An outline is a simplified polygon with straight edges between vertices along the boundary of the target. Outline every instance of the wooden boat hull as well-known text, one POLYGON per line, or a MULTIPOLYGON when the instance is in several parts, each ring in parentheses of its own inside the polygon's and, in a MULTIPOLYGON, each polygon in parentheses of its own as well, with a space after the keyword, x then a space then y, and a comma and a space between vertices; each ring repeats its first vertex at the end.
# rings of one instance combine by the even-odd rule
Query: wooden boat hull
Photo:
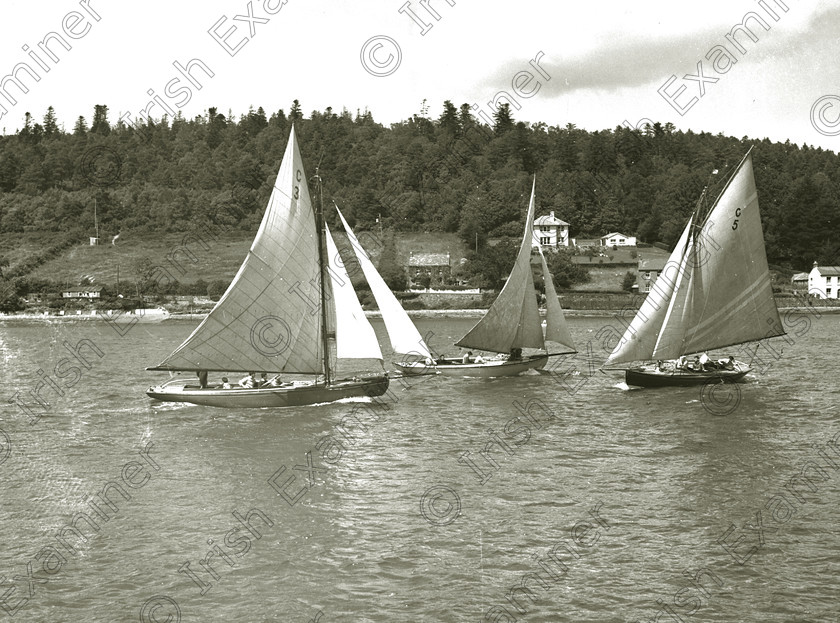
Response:
POLYGON ((340 399, 365 396, 374 397, 383 395, 388 390, 389 380, 386 375, 336 381, 329 385, 310 383, 296 383, 287 387, 271 387, 252 389, 236 387, 229 389, 222 389, 217 387, 201 388, 196 385, 182 385, 171 383, 149 388, 147 395, 156 400, 170 402, 186 402, 198 405, 229 408, 291 407, 333 402, 340 399))
POLYGON ((731 383, 740 381, 751 369, 748 365, 741 362, 736 362, 734 370, 713 370, 700 372, 696 371, 667 369, 663 371, 657 370, 655 366, 641 366, 627 369, 624 374, 627 385, 643 387, 695 386, 718 383, 731 383))
POLYGON ((548 355, 538 355, 534 356, 526 356, 514 361, 504 360, 492 360, 481 363, 474 363, 466 364, 460 363, 427 365, 422 362, 395 362, 395 364, 404 374, 409 375, 427 374, 436 372, 442 375, 449 376, 486 378, 516 375, 530 369, 538 370, 544 368, 548 360, 548 355))

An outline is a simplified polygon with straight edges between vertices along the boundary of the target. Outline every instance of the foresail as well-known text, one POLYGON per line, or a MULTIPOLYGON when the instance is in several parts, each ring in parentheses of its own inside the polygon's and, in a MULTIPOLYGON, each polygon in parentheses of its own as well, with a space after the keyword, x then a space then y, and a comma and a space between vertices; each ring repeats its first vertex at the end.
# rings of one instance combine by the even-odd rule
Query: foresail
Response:
POLYGON ((459 346, 503 353, 508 352, 513 348, 530 348, 545 349, 545 345, 541 325, 530 263, 530 258, 532 245, 534 210, 535 205, 534 194, 535 187, 533 186, 527 215, 524 236, 513 268, 502 290, 486 314, 457 344, 459 346))
POLYGON ((605 363, 607 365, 652 359, 657 340, 665 319, 674 290, 684 271, 686 249, 693 220, 692 218, 684 230, 673 251, 634 318, 605 363))
POLYGON ((328 227, 326 235, 329 271, 332 285, 332 292, 335 299, 336 347, 338 358, 362 358, 383 359, 379 345, 373 328, 365 316, 328 227))
POLYGON ((336 208, 354 252, 362 268, 363 272, 382 315, 393 350, 398 354, 418 356, 424 358, 431 357, 428 347, 409 317, 377 271, 366 252, 354 234, 336 205, 336 208))
POLYGON ((689 309, 683 353, 692 353, 775 336, 783 335, 784 331, 773 296, 770 275, 767 262, 751 155, 748 153, 698 232, 697 278, 693 280, 692 305, 689 309))
POLYGON ((545 288, 546 304, 546 323, 545 340, 558 343, 572 351, 576 350, 557 296, 552 277, 548 269, 547 263, 541 247, 538 246, 540 256, 545 288))
POLYGON ((323 373, 323 356, 321 350, 320 289, 317 229, 300 153, 293 128, 271 196, 258 232, 246 258, 228 289, 210 313, 181 346, 154 369, 181 370, 252 371, 307 373, 323 373))

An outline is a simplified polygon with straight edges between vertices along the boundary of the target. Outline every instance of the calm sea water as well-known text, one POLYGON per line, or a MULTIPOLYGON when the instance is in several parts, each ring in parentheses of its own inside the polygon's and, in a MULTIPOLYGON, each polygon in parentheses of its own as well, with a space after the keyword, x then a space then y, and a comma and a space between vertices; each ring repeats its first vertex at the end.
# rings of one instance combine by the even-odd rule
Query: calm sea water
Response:
MULTIPOLYGON (((660 621, 836 621, 840 570, 840 454, 826 444, 839 433, 837 355, 840 350, 840 316, 789 317, 789 343, 774 339, 775 353, 760 351, 761 371, 736 388, 628 390, 619 375, 599 373, 608 318, 571 318, 571 330, 584 355, 565 361, 554 372, 491 380, 428 378, 393 384, 382 403, 353 402, 286 410, 228 410, 150 402, 143 390, 162 376, 142 371, 176 347, 196 323, 181 321, 134 326, 122 337, 107 325, 82 323, 0 324, 0 356, 4 383, 0 443, 0 619, 27 621, 261 622, 526 621, 649 621, 658 615, 660 621), (81 350, 89 369, 65 350, 89 339, 99 351, 81 350), (39 408, 29 391, 36 391, 49 406, 39 408)), ((473 319, 422 320, 417 323, 439 350, 468 330, 473 319)))

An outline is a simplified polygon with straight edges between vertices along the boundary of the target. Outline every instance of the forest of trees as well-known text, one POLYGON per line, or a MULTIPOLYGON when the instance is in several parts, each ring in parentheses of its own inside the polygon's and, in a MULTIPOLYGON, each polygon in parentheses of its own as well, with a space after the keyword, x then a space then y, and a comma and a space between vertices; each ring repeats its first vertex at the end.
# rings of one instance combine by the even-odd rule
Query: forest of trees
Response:
MULTIPOLYGON (((439 117, 431 119, 425 111, 388 128, 374 121, 372 114, 313 110, 306 118, 297 99, 287 113, 281 109, 268 115, 261 107, 236 118, 211 107, 205 116, 155 120, 136 128, 110 120, 108 106, 96 105, 90 123, 80 116, 70 132, 59 127, 52 106, 39 122, 28 112, 20 132, 0 138, 0 233, 61 232, 62 245, 85 239, 92 232, 94 201, 103 238, 130 230, 138 234, 185 231, 209 220, 256 232, 293 122, 296 126, 309 176, 319 164, 327 198, 334 198, 357 230, 373 228, 379 216, 390 231, 456 231, 469 247, 485 248, 487 238, 520 237, 533 174, 537 174, 537 214, 550 211, 571 224, 571 237, 595 237, 616 230, 646 242, 674 243, 706 184, 713 198, 751 144, 754 148, 754 159, 766 244, 770 263, 806 271, 814 261, 828 262, 837 243, 837 224, 840 220, 840 158, 830 151, 791 144, 679 131, 671 123, 589 132, 568 124, 563 127, 516 122, 506 105, 496 112, 493 128, 477 122, 466 103, 459 108, 447 100, 439 117)), ((26 273, 13 265, 10 272, 26 273)))

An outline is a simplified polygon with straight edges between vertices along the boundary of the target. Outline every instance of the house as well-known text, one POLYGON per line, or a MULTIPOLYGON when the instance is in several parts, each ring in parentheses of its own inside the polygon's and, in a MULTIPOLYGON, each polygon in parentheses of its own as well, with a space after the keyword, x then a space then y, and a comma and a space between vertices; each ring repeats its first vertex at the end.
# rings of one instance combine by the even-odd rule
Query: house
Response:
POLYGON ((411 286, 422 285, 419 282, 425 274, 430 278, 429 285, 440 285, 448 282, 451 277, 451 261, 449 253, 417 253, 411 252, 408 263, 408 273, 411 286))
POLYGON ((809 273, 795 273, 792 278, 792 289, 794 293, 806 294, 808 290, 808 283, 809 273))
POLYGON ((615 246, 636 246, 636 238, 627 236, 618 232, 614 232, 601 237, 600 236, 601 245, 610 247, 615 246))
POLYGON ((819 266, 815 261, 813 267, 808 276, 808 294, 822 299, 831 298, 835 299, 839 298, 838 293, 840 286, 837 279, 840 279, 840 266, 819 266))
POLYGON ((554 211, 551 211, 548 216, 541 216, 534 220, 533 243, 534 246, 539 245, 545 250, 555 250, 560 246, 569 247, 569 224, 555 217, 554 211))
POLYGON ((62 292, 62 298, 81 299, 87 299, 100 298, 102 288, 98 286, 95 287, 91 286, 76 286, 68 289, 62 292))
POLYGON ((646 293, 650 292, 654 283, 665 267, 668 261, 668 257, 655 257, 647 259, 640 258, 638 264, 637 284, 639 293, 646 293))

